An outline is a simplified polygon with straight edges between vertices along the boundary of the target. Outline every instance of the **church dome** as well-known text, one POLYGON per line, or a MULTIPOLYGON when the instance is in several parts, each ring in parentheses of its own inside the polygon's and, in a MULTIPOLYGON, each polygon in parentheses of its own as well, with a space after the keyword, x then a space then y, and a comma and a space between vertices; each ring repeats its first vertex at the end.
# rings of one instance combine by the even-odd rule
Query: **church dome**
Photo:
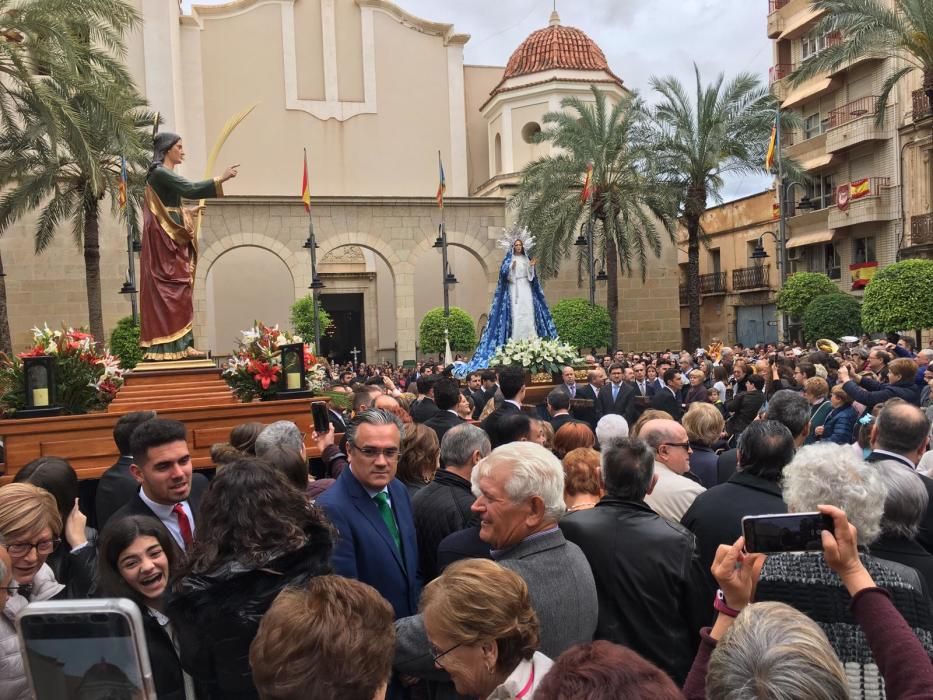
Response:
POLYGON ((614 83, 622 87, 623 81, 611 71, 604 54, 597 44, 580 29, 561 25, 559 16, 555 10, 550 17, 549 26, 534 32, 523 41, 510 57, 499 85, 492 91, 491 96, 506 90, 505 83, 511 79, 538 73, 555 70, 589 71, 603 73, 599 78, 576 78, 570 80, 592 83, 614 83))

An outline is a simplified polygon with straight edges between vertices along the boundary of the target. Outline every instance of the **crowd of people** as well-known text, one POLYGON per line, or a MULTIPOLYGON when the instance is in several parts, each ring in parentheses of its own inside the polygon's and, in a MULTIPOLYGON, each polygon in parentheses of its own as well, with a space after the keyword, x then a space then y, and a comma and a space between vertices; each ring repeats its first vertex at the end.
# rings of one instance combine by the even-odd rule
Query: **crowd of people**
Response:
POLYGON ((340 367, 334 371, 332 391, 347 394, 345 409, 329 404, 330 430, 305 436, 293 422, 243 424, 211 450, 216 470, 193 472, 186 426, 145 411, 123 414, 113 430, 120 459, 101 477, 93 503, 78 500, 79 482, 67 460, 45 456, 22 468, 0 493, 0 698, 31 697, 14 617, 30 602, 95 597, 126 597, 139 607, 159 699, 370 700, 382 698, 528 700, 644 698, 933 698, 933 493, 930 407, 933 349, 915 349, 909 339, 861 340, 840 350, 785 345, 588 356, 586 372, 568 366, 543 401, 532 401, 523 368, 506 366, 473 373, 461 384, 444 365, 340 367), (741 524, 745 516, 818 511, 834 526, 821 532, 821 551, 764 554, 747 550, 741 524))

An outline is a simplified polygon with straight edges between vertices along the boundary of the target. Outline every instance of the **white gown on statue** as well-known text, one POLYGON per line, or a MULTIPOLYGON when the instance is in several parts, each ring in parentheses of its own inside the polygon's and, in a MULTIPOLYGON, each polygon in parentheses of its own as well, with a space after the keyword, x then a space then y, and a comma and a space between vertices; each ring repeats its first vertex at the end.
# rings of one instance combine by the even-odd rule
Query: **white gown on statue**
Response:
POLYGON ((516 340, 538 337, 535 324, 531 282, 535 275, 535 267, 529 264, 529 259, 523 255, 513 256, 513 266, 510 270, 509 278, 511 305, 512 326, 511 339, 516 340))

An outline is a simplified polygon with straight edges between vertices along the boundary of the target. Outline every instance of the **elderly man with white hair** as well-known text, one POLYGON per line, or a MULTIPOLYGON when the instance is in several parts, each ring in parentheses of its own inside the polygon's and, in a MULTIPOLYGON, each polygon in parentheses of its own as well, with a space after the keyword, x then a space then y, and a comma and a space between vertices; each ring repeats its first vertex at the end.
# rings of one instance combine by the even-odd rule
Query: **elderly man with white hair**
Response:
POLYGON ((620 415, 614 414, 608 414, 601 417, 597 423, 595 430, 597 442, 600 446, 609 445, 612 440, 628 437, 629 433, 629 425, 625 418, 620 415))
MULTIPOLYGON (((471 508, 480 521, 479 538, 489 546, 492 558, 501 565, 518 573, 525 580, 540 626, 539 651, 554 659, 571 646, 592 641, 599 617, 596 586, 588 561, 578 546, 566 540, 557 523, 566 510, 564 499, 564 473, 561 463, 551 452, 533 442, 512 442, 497 448, 475 466, 471 476, 476 501, 471 508)), ((399 672, 422 677, 432 677, 434 669, 421 615, 397 620, 396 668, 399 672)))

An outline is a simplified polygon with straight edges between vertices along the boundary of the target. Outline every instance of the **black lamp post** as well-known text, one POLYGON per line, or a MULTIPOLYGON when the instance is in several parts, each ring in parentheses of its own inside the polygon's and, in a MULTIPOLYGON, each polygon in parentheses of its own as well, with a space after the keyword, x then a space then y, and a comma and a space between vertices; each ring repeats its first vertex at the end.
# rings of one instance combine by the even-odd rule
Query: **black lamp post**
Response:
POLYGON ((608 278, 604 268, 604 261, 599 261, 600 271, 596 273, 597 261, 594 256, 593 225, 593 220, 591 216, 588 221, 581 225, 580 232, 574 243, 575 246, 587 246, 587 264, 589 279, 589 301, 591 305, 595 305, 596 301, 595 286, 596 282, 606 281, 608 278))
POLYGON ((321 353, 320 340, 320 325, 318 305, 319 305, 319 290, 326 286, 321 280, 317 272, 316 265, 316 251, 320 246, 317 244, 313 227, 313 221, 309 213, 309 237, 302 246, 309 250, 311 262, 311 283, 308 288, 312 290, 314 341, 315 353, 321 353))
POLYGON ((58 415, 61 411, 61 407, 55 404, 57 400, 54 370, 55 359, 48 355, 23 357, 23 364, 25 391, 25 408, 13 414, 19 418, 42 417, 58 415))
POLYGON ((443 222, 438 226, 438 235, 433 245, 434 248, 440 248, 442 255, 442 277, 445 319, 449 317, 449 290, 450 286, 458 283, 457 279, 450 269, 448 258, 448 244, 446 234, 446 228, 443 222))

